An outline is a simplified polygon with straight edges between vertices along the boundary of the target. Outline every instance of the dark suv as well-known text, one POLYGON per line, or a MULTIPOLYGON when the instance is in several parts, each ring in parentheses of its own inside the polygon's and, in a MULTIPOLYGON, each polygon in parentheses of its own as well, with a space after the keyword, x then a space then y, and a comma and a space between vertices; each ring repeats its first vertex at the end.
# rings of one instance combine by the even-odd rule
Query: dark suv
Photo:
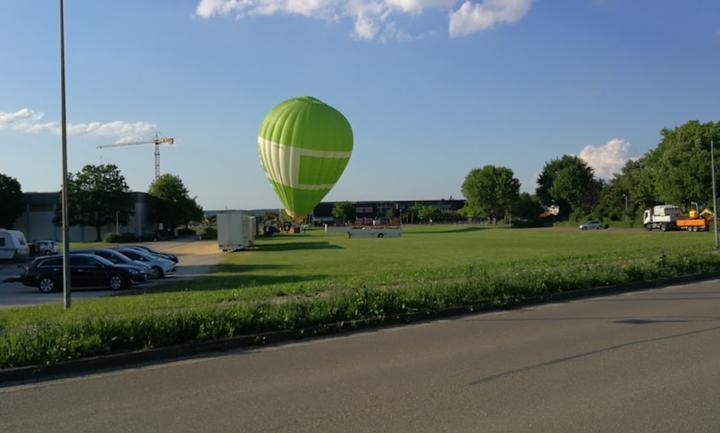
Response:
MULTIPOLYGON (((137 278, 138 274, 143 274, 137 268, 124 265, 117 265, 101 257, 87 254, 72 254, 70 258, 71 282, 73 286, 104 286, 114 290, 120 290, 130 285, 133 280, 137 278)), ((63 259, 61 255, 35 259, 30 265, 23 276, 23 284, 36 287, 43 293, 48 293, 58 290, 62 287, 62 269, 63 259)))

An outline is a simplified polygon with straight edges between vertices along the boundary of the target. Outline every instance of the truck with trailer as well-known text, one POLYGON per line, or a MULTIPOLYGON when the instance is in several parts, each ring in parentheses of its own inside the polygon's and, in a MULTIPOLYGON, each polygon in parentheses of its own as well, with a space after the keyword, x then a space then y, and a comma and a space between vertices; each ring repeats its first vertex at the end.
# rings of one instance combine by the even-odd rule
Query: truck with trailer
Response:
POLYGON ((218 242, 219 248, 223 251, 234 251, 243 250, 252 247, 255 242, 257 230, 256 223, 256 216, 248 215, 241 211, 222 211, 217 214, 218 242))
POLYGON ((714 218, 713 213, 706 208, 700 212, 701 205, 693 201, 687 216, 680 207, 673 205, 659 205, 644 211, 643 222, 644 226, 648 231, 655 230, 667 231, 672 230, 685 230, 693 232, 709 230, 710 225, 714 218))

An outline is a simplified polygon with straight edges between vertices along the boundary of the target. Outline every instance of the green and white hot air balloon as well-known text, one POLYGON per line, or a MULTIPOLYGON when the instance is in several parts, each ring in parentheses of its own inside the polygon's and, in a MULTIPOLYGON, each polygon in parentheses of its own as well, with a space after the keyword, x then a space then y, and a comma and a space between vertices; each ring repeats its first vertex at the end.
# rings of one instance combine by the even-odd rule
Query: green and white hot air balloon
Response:
POLYGON ((259 155, 265 172, 287 212, 296 222, 300 222, 315 207, 337 182, 349 161, 353 147, 353 136, 352 129, 347 119, 336 109, 315 98, 306 96, 289 99, 274 107, 260 125, 258 140, 259 155))

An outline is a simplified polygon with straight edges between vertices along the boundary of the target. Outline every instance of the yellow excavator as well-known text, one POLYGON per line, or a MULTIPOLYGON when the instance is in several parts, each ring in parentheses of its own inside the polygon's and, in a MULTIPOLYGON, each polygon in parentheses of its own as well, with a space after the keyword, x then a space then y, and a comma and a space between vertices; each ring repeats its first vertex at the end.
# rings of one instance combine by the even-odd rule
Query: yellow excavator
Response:
POLYGON ((709 230, 711 222, 714 220, 714 213, 707 208, 705 208, 701 211, 698 202, 692 202, 687 217, 683 217, 675 221, 677 228, 693 232, 700 231, 705 231, 709 230))

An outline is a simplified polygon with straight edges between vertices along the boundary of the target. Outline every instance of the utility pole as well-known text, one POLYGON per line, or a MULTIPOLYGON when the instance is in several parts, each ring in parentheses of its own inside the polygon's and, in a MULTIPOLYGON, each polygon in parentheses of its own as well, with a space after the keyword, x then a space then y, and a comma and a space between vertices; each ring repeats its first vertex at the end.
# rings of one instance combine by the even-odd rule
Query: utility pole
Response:
POLYGON ((69 232, 68 193, 67 141, 66 107, 65 74, 64 20, 64 1, 60 0, 60 51, 61 93, 61 131, 62 153, 62 221, 63 243, 63 304, 65 309, 69 309, 71 305, 71 288, 69 232))
POLYGON ((712 185, 713 205, 714 239, 715 245, 715 249, 720 248, 720 243, 718 235, 717 205, 716 184, 715 172, 714 153, 714 141, 715 140, 711 139, 711 169, 712 185))

